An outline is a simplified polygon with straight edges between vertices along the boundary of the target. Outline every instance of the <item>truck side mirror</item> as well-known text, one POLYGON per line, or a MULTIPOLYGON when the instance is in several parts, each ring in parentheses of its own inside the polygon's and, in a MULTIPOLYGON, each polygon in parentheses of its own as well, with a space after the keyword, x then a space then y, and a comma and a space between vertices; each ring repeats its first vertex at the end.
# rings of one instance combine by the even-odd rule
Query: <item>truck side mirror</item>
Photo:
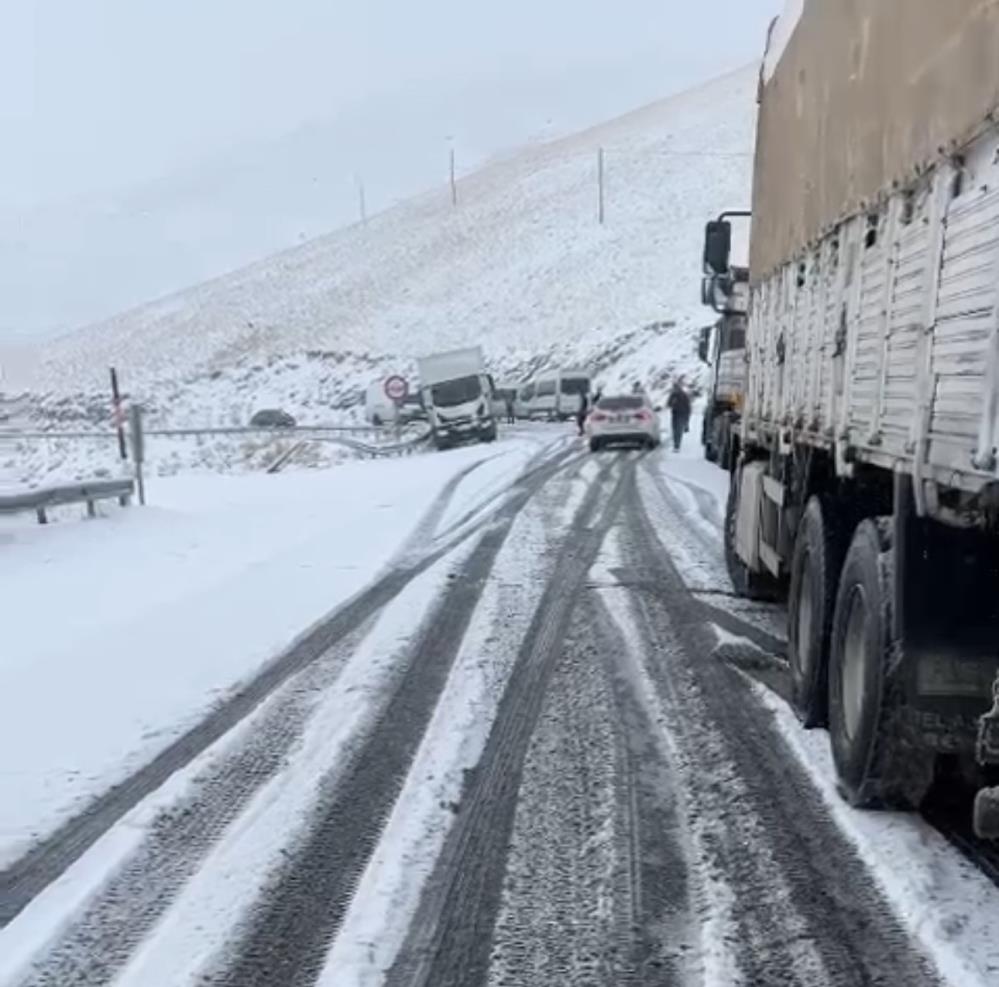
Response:
POLYGON ((710 361, 709 356, 712 327, 706 327, 701 330, 698 345, 698 355, 701 362, 708 364, 710 361))
POLYGON ((704 269, 707 274, 725 275, 730 269, 731 242, 731 223, 726 220, 715 220, 707 223, 705 235, 704 262, 704 269))

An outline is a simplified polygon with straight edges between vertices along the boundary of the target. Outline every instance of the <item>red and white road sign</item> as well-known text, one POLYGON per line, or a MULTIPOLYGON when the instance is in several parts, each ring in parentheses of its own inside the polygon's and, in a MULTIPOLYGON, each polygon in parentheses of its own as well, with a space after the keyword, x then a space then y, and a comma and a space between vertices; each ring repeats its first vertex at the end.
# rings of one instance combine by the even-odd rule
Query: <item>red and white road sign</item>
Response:
POLYGON ((394 375, 387 378, 384 383, 384 392, 389 399, 395 402, 403 402, 409 393, 409 387, 406 379, 398 375, 394 375))

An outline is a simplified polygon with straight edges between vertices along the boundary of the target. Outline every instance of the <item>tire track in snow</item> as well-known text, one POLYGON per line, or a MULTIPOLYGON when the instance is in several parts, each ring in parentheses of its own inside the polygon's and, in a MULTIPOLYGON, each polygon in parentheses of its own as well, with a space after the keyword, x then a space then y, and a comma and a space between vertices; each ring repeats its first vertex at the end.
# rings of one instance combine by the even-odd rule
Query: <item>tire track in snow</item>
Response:
POLYGON ((324 987, 377 987, 397 956, 418 907, 422 891, 460 808, 466 771, 473 769, 480 759, 520 647, 536 612, 541 592, 553 574, 560 545, 590 486, 580 478, 581 460, 541 489, 522 513, 497 558, 441 698, 407 778, 328 955, 319 982, 324 987))
MULTIPOLYGON (((271 662, 193 727, 172 742, 147 764, 104 793, 0 873, 0 925, 2 929, 132 809, 241 722, 293 676, 310 665, 379 612, 409 584, 466 539, 494 520, 488 515, 476 525, 457 534, 414 563, 391 570, 317 624, 284 653, 271 662)), ((515 498, 500 511, 501 515, 514 508, 563 466, 572 449, 560 449, 514 482, 515 498)), ((437 500, 450 497, 446 488, 437 500)))
POLYGON ((591 487, 560 553, 553 578, 548 583, 512 673, 480 763, 470 776, 459 814, 447 840, 403 950, 386 979, 390 987, 473 987, 487 983, 493 928, 499 904, 507 852, 526 753, 578 593, 606 533, 619 510, 624 480, 634 469, 631 457, 611 460, 606 465, 615 477, 609 496, 599 481, 591 487))
POLYGON ((211 983, 246 987, 280 985, 290 987, 312 983, 320 973, 329 944, 338 929, 400 791, 440 697, 492 566, 517 516, 542 485, 559 470, 551 467, 535 471, 516 485, 515 492, 486 529, 473 553, 454 579, 413 652, 405 671, 375 726, 345 772, 337 771, 334 785, 320 785, 319 803, 304 841, 292 851, 287 864, 276 872, 230 955, 222 958, 211 983))
POLYGON ((247 722, 245 734, 233 737, 231 745, 194 780, 192 790, 155 817, 137 852, 130 856, 20 983, 25 987, 94 987, 112 982, 137 946, 200 867, 218 839, 247 806, 252 796, 284 767, 324 692, 333 687, 364 630, 349 636, 272 698, 247 722))
POLYGON ((688 589, 714 621, 731 634, 747 637, 768 654, 782 656, 786 653, 786 613, 782 607, 738 598, 734 596, 724 561, 721 530, 708 529, 690 514, 670 488, 670 482, 648 461, 639 486, 646 512, 654 522, 659 539, 670 554, 688 589))
POLYGON ((622 539, 625 570, 637 570, 638 578, 627 582, 642 587, 632 598, 643 644, 643 660, 664 712, 660 725, 673 738, 685 765, 685 780, 712 865, 734 892, 733 914, 741 942, 738 959, 745 982, 754 985, 855 985, 878 984, 937 985, 939 981, 919 948, 902 929, 851 844, 834 823, 803 769, 786 757, 772 721, 739 674, 713 656, 715 635, 659 541, 635 485, 628 492, 622 539))

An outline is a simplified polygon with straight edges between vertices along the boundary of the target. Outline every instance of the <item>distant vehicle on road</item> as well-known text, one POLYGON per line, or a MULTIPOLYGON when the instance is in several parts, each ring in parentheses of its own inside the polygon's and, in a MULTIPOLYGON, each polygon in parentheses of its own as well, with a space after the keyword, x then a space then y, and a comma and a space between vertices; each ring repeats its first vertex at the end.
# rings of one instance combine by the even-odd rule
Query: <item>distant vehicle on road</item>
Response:
POLYGON ((586 419, 585 430, 591 451, 595 452, 612 445, 631 445, 655 449, 661 443, 661 431, 659 417, 646 395, 603 396, 586 419))
POLYGON ((572 369, 555 369, 541 373, 522 387, 520 392, 518 417, 565 421, 573 419, 578 411, 581 396, 589 396, 591 388, 591 377, 587 371, 572 369))
POLYGON ((368 385, 365 394, 365 419, 371 424, 377 426, 395 424, 398 414, 398 409, 394 401, 389 398, 385 392, 385 378, 379 378, 368 385))
POLYGON ((521 384, 516 397, 514 406, 515 416, 520 419, 527 419, 531 417, 531 407, 533 402, 535 391, 535 385, 533 379, 521 384))
POLYGON ((481 347, 471 347, 427 356, 419 360, 420 394, 431 428, 434 445, 439 450, 468 441, 493 442, 497 437, 497 424, 492 405, 494 388, 492 379, 485 371, 481 347))
POLYGON ((261 409, 252 416, 250 423, 251 427, 268 428, 294 428, 297 420, 289 413, 279 409, 261 409))
POLYGON ((408 424, 413 422, 424 421, 428 421, 428 415, 426 410, 423 405, 419 392, 414 391, 408 394, 400 406, 396 409, 398 420, 400 424, 408 424))

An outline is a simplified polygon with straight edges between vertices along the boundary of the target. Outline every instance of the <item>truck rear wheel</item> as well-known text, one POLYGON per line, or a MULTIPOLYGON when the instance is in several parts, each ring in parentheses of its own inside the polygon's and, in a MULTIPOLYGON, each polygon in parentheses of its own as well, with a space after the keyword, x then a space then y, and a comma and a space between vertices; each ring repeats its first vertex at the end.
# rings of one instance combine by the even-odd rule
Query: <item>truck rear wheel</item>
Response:
POLYGON ((823 498, 813 496, 808 503, 799 526, 791 562, 788 610, 788 635, 792 688, 792 703, 803 724, 809 728, 826 725, 828 717, 828 668, 829 646, 840 572, 846 549, 846 538, 836 520, 836 509, 823 498))
POLYGON ((731 474, 724 530, 724 543, 726 566, 736 594, 753 600, 768 601, 776 600, 779 595, 779 588, 776 580, 766 574, 753 572, 741 559, 736 550, 736 536, 741 470, 738 466, 731 474))
POLYGON ((892 636, 894 553, 891 544, 890 521, 865 520, 857 527, 842 570, 830 637, 829 693, 829 726, 834 760, 843 796, 856 807, 914 808, 919 806, 933 779, 933 757, 929 752, 905 741, 901 718, 903 700, 901 648, 892 636))

